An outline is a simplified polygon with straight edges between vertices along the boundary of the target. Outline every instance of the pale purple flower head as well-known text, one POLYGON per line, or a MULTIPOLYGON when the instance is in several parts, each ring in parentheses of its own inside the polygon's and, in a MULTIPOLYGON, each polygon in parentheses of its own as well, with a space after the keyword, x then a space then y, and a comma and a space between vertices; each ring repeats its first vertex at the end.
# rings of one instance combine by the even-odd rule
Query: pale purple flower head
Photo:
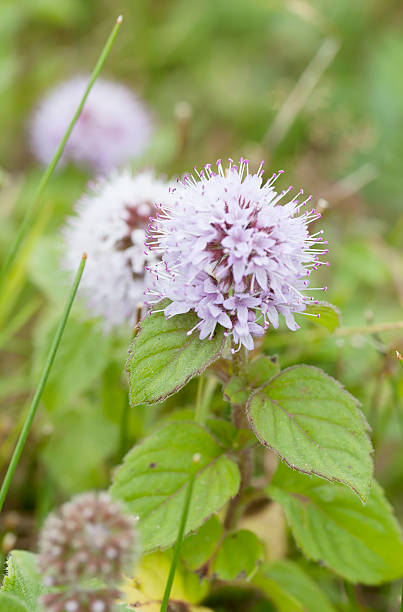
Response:
POLYGON ((84 493, 61 506, 59 510, 49 515, 42 528, 39 541, 39 568, 43 575, 46 586, 69 585, 77 586, 80 581, 95 578, 108 583, 118 581, 122 578, 122 572, 133 564, 137 548, 136 537, 133 518, 123 512, 121 505, 113 501, 108 493, 84 493))
POLYGON ((87 194, 80 199, 76 207, 76 215, 69 218, 63 231, 65 244, 63 266, 74 273, 83 252, 87 252, 87 266, 80 285, 80 291, 85 297, 90 315, 102 317, 106 329, 122 325, 126 322, 133 323, 137 309, 143 305, 146 276, 150 274, 144 267, 157 261, 157 254, 146 255, 144 251, 144 242, 149 219, 155 212, 155 205, 165 200, 169 190, 165 182, 157 179, 151 171, 144 171, 135 175, 131 170, 127 169, 119 172, 115 171, 107 178, 98 180, 92 183, 87 194))
POLYGON ((117 609, 116 602, 121 593, 116 589, 108 588, 93 590, 74 588, 70 588, 64 591, 48 593, 41 597, 41 602, 44 608, 49 612, 115 612, 117 609))
MULTIPOLYGON (((107 172, 138 156, 145 150, 152 132, 152 124, 149 113, 143 103, 126 87, 114 82, 98 79, 94 85, 85 103, 84 107, 70 136, 62 157, 62 161, 68 161, 91 168, 97 172, 107 172)), ((89 80, 87 76, 77 76, 57 86, 50 91, 35 111, 31 121, 30 134, 32 151, 40 162, 47 164, 51 161, 78 106, 89 80)))
POLYGON ((225 327, 237 347, 254 348, 253 337, 262 335, 270 323, 277 329, 280 313, 290 330, 299 328, 292 313, 301 313, 313 299, 305 296, 301 291, 308 288, 310 272, 323 264, 318 258, 327 252, 321 231, 309 235, 308 224, 321 217, 316 211, 305 209, 312 196, 300 202, 301 190, 283 205, 279 202, 291 192, 292 186, 278 194, 273 187, 281 172, 275 174, 265 183, 262 178, 262 163, 256 173, 250 173, 248 161, 241 158, 238 166, 230 159, 228 169, 224 170, 219 159, 215 172, 208 163, 201 172, 185 176, 170 192, 170 197, 162 207, 149 228, 148 249, 161 254, 162 261, 152 267, 154 280, 149 292, 151 304, 167 298, 172 302, 163 309, 167 317, 195 310, 200 320, 196 327, 201 339, 212 337, 217 325, 225 327))

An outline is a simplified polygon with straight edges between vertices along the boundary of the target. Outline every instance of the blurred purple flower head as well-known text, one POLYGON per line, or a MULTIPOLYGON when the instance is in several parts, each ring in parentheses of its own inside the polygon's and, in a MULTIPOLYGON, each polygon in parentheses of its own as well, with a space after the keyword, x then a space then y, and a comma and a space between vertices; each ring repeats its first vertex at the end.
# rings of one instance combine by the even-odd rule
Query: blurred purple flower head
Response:
POLYGON ((217 324, 226 328, 226 333, 232 335, 234 344, 239 348, 243 345, 250 350, 254 346, 253 337, 262 335, 270 323, 277 328, 279 323, 279 314, 283 315, 290 330, 299 328, 292 313, 304 312, 307 303, 314 301, 301 292, 309 287, 309 273, 324 263, 318 258, 327 252, 321 231, 309 235, 308 224, 320 218, 320 213, 305 209, 312 196, 300 201, 302 190, 292 199, 283 204, 279 202, 288 195, 292 187, 278 194, 274 188, 274 183, 283 172, 275 173, 265 184, 262 179, 262 163, 256 173, 249 173, 249 162, 241 158, 238 166, 230 159, 228 169, 224 170, 219 159, 215 172, 208 163, 202 171, 184 177, 177 187, 170 190, 170 198, 161 208, 149 228, 147 244, 151 252, 160 253, 163 260, 152 267, 154 280, 149 292, 151 304, 167 298, 172 302, 163 309, 167 317, 194 310, 200 320, 194 329, 198 328, 200 339, 213 336, 217 324))
MULTIPOLYGON (((78 165, 86 166, 98 172, 106 172, 125 163, 141 154, 148 144, 152 130, 152 123, 147 109, 129 89, 118 83, 98 79, 92 89, 68 141, 62 157, 63 162, 68 160, 78 165)), ((78 106, 89 80, 87 76, 78 76, 57 86, 49 92, 33 114, 30 127, 31 149, 39 161, 45 164, 50 162, 78 106)))
POLYGON ((89 192, 81 198, 76 207, 76 216, 69 217, 64 229, 65 249, 63 267, 75 272, 83 251, 87 252, 87 264, 79 290, 85 295, 91 316, 103 316, 105 329, 133 321, 136 311, 144 303, 145 275, 149 275, 144 266, 157 262, 157 254, 147 256, 144 252, 144 243, 149 217, 155 213, 155 204, 164 201, 169 193, 168 185, 157 179, 150 170, 135 175, 129 169, 118 172, 114 171, 107 179, 100 179, 91 184, 89 192))
POLYGON ((94 591, 88 590, 83 590, 76 588, 60 592, 49 593, 42 596, 41 601, 45 609, 51 612, 113 612, 116 608, 116 600, 119 596, 119 591, 112 589, 99 589, 94 591))
POLYGON ((76 586, 78 581, 94 578, 104 581, 118 581, 122 576, 123 570, 131 565, 135 557, 136 549, 136 537, 134 529, 134 520, 131 516, 124 514, 120 505, 114 502, 107 493, 86 493, 78 496, 64 505, 56 512, 49 515, 41 531, 39 542, 39 567, 44 576, 44 582, 47 586, 68 585, 76 586))

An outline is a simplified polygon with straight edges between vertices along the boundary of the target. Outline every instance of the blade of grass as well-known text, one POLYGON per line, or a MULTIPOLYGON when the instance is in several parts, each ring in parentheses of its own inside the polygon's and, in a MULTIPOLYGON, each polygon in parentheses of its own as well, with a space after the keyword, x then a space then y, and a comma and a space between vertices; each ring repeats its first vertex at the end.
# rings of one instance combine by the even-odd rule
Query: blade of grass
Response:
POLYGON ((333 60, 337 53, 340 47, 339 42, 333 38, 329 37, 324 39, 317 52, 303 72, 276 116, 263 141, 269 146, 270 151, 274 151, 287 134, 299 113, 306 103, 310 95, 319 81, 322 75, 333 60))
POLYGON ((29 433, 33 421, 45 386, 50 372, 65 328, 67 320, 79 286, 86 262, 86 254, 83 255, 75 277, 70 294, 67 300, 66 304, 59 326, 57 330, 46 362, 37 388, 33 398, 10 462, 0 491, 0 513, 1 511, 9 488, 29 433))
MULTIPOLYGON (((191 498, 193 490, 196 472, 195 470, 190 478, 186 493, 179 529, 177 538, 174 549, 173 557, 161 605, 160 612, 166 612, 169 604, 169 599, 175 575, 177 564, 179 559, 180 551, 183 539, 190 506, 191 498)), ((193 457, 193 461, 196 465, 200 460, 200 455, 196 453, 193 457)))
POLYGON ((354 585, 346 581, 344 581, 344 588, 346 596, 349 606, 349 612, 356 612, 359 610, 355 591, 354 585))
MULTIPOLYGON (((186 526, 194 484, 196 471, 190 477, 185 499, 177 539, 175 545, 173 557, 161 605, 160 612, 166 612, 169 604, 169 599, 175 576, 176 569, 179 558, 181 546, 182 544, 186 526)), ((204 411, 202 412, 203 401, 204 377, 200 375, 198 382, 196 398, 195 417, 195 421, 203 424, 205 416, 204 411)), ((200 460, 200 456, 196 453, 193 458, 193 461, 196 465, 200 460)))
POLYGON ((37 206, 62 154, 66 144, 76 122, 80 115, 87 98, 111 50, 123 20, 122 16, 119 16, 92 72, 91 76, 86 89, 78 107, 62 139, 52 160, 46 169, 43 175, 33 198, 30 204, 27 208, 22 222, 12 245, 0 270, 0 288, 1 288, 10 268, 12 266, 26 233, 30 226, 33 209, 37 206))
MULTIPOLYGON (((166 612, 169 604, 169 599, 172 587, 174 581, 177 564, 179 559, 180 551, 185 531, 195 479, 196 472, 193 473, 190 478, 185 498, 177 539, 175 545, 173 557, 161 605, 160 612, 166 612)), ((195 421, 199 423, 203 423, 206 417, 206 408, 203 401, 203 392, 205 385, 204 377, 200 375, 198 382, 196 398, 195 421)), ((200 461, 200 454, 195 454, 193 458, 194 465, 200 461)))

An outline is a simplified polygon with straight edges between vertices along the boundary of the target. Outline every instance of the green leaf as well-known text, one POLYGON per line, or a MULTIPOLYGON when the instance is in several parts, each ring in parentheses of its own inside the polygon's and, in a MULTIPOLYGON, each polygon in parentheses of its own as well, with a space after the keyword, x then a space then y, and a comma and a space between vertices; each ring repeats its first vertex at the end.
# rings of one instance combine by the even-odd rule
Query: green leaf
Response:
POLYGON ((196 469, 196 475, 186 528, 186 533, 196 530, 207 519, 222 508, 238 491, 240 483, 239 469, 235 461, 225 455, 225 450, 202 426, 192 422, 176 422, 167 425, 133 448, 115 474, 111 490, 112 495, 126 503, 130 511, 139 517, 138 527, 144 552, 171 546, 176 540, 186 489, 191 475, 196 469), (200 456, 200 460, 196 465, 192 458, 197 452, 200 456))
POLYGON ((266 385, 253 394, 248 404, 248 413, 253 430, 262 444, 271 448, 291 467, 307 474, 313 474, 349 485, 363 500, 367 498, 371 482, 372 474, 371 444, 367 434, 368 426, 358 406, 358 402, 335 380, 316 367, 302 365, 289 368, 274 378, 266 385))
POLYGON ((256 388, 266 383, 274 376, 280 373, 280 367, 278 361, 277 356, 273 356, 261 355, 249 363, 247 376, 251 387, 256 388))
POLYGON ((250 389, 247 381, 240 376, 238 377, 232 377, 226 386, 224 387, 223 392, 225 399, 232 404, 241 404, 246 403, 250 395, 250 389))
POLYGON ((329 303, 325 302, 321 302, 318 304, 312 304, 308 305, 305 312, 313 314, 317 316, 317 318, 313 318, 313 321, 320 325, 324 327, 331 333, 340 326, 341 322, 341 315, 339 309, 335 306, 329 303))
POLYGON ((231 448, 237 438, 239 430, 229 421, 223 419, 215 418, 208 418, 206 422, 206 426, 222 446, 226 448, 231 448))
POLYGON ((193 571, 200 570, 209 560, 215 551, 223 532, 223 528, 221 523, 217 516, 213 515, 210 519, 199 528, 197 532, 186 537, 182 543, 181 552, 181 558, 186 567, 193 571))
POLYGON ((272 563, 264 563, 253 578, 253 584, 262 590, 276 605, 279 612, 304 612, 308 610, 311 612, 335 612, 335 608, 331 604, 326 596, 309 575, 302 570, 296 563, 289 560, 283 560, 272 563))
POLYGON ((310 477, 291 470, 283 464, 279 466, 271 484, 267 489, 272 498, 282 505, 296 541, 306 556, 314 560, 323 562, 332 569, 352 582, 358 582, 366 584, 377 584, 403 577, 403 545, 398 524, 380 486, 375 481, 365 506, 346 487, 336 484, 331 484, 316 477, 310 477))
POLYGON ((213 574, 223 580, 230 581, 241 578, 246 579, 250 578, 256 569, 257 565, 263 560, 264 550, 263 544, 253 532, 244 529, 227 534, 224 539, 215 557, 212 568, 213 574))
POLYGON ((33 610, 23 603, 20 599, 13 595, 4 592, 0 592, 0 612, 33 612, 33 610))
MULTIPOLYGON (((194 376, 201 373, 221 355, 225 343, 224 328, 219 326, 213 338, 201 341, 196 332, 190 335, 187 334, 199 321, 198 317, 193 313, 177 315, 167 320, 162 312, 158 312, 146 317, 139 326, 139 331, 131 346, 127 367, 129 378, 131 405, 150 404, 162 401, 179 390, 194 376)), ((165 307, 163 302, 158 308, 165 307)))
POLYGON ((36 610, 38 598, 43 590, 42 580, 37 568, 36 562, 37 556, 29 552, 20 550, 13 550, 7 558, 7 573, 4 579, 1 591, 8 593, 16 597, 25 604, 30 611, 36 610))
POLYGON ((270 357, 263 355, 249 363, 248 368, 243 377, 232 377, 225 387, 223 392, 226 399, 231 403, 235 404, 246 403, 250 395, 252 389, 256 389, 269 381, 274 376, 280 372, 280 368, 276 357, 270 357))
MULTIPOLYGON (((173 550, 159 551, 143 556, 135 569, 134 577, 126 581, 123 587, 126 601, 131 604, 130 610, 142 612, 159 612, 173 557, 173 550)), ((209 585, 207 581, 201 582, 198 576, 186 569, 180 562, 177 566, 170 596, 170 601, 173 610, 182 610, 185 606, 186 612, 199 609, 184 604, 195 604, 206 597, 209 590, 209 585)), ((199 610, 207 611, 205 607, 199 610)))

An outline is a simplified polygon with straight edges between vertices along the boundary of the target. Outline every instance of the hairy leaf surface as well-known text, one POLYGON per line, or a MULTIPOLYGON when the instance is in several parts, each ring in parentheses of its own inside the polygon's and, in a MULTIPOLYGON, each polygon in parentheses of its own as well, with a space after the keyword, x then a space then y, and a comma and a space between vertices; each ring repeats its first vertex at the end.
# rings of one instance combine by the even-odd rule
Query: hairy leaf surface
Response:
POLYGON ((172 422, 133 448, 126 457, 124 463, 116 471, 111 491, 114 497, 126 503, 131 512, 139 517, 138 528, 140 532, 143 551, 147 552, 155 549, 168 547, 176 541, 187 486, 192 473, 196 473, 194 486, 186 528, 186 534, 196 529, 213 514, 219 510, 238 492, 240 481, 239 469, 235 461, 226 455, 226 451, 206 429, 193 422, 172 422), (196 465, 193 458, 195 454, 200 454, 200 459, 196 465))
POLYGON ((296 541, 305 554, 313 560, 323 562, 335 571, 352 582, 358 582, 366 584, 377 584, 403 577, 403 545, 398 524, 380 486, 375 481, 365 505, 347 488, 337 484, 332 484, 316 477, 310 477, 291 470, 282 464, 278 469, 268 490, 270 496, 282 506, 296 541))
POLYGON ((367 498, 371 482, 373 469, 371 455, 372 448, 367 434, 368 426, 358 406, 358 402, 335 380, 316 367, 302 365, 286 369, 253 394, 248 404, 248 413, 252 427, 261 442, 275 451, 291 467, 305 473, 313 474, 349 485, 363 500, 367 498))
POLYGON ((279 612, 319 612, 335 612, 335 610, 324 593, 309 575, 298 566, 295 562, 288 560, 281 560, 273 563, 264 563, 253 578, 253 584, 262 590, 275 604, 279 612))
POLYGON ((7 572, 2 585, 1 591, 12 595, 18 598, 31 611, 37 610, 37 604, 38 598, 43 590, 42 580, 37 567, 36 555, 26 551, 20 550, 13 550, 7 558, 7 572))
MULTIPOLYGON (((138 333, 131 346, 127 367, 129 375, 131 405, 156 403, 165 399, 179 390, 194 376, 202 372, 221 355, 224 345, 224 328, 218 326, 215 336, 211 339, 200 340, 196 331, 188 336, 188 332, 200 321, 194 313, 177 315, 167 320, 162 312, 156 312, 146 317, 140 324, 138 333)), ((158 308, 163 308, 166 303, 161 303, 158 308)))

